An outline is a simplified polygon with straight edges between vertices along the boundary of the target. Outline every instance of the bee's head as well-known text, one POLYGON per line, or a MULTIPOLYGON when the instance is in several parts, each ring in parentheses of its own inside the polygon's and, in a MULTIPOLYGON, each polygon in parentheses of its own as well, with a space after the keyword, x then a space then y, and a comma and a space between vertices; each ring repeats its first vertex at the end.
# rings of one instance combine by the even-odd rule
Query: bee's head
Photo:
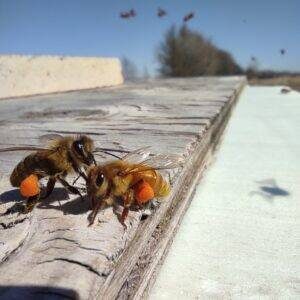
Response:
POLYGON ((107 176, 104 168, 100 166, 90 166, 87 173, 88 174, 86 183, 87 188, 87 192, 88 198, 91 204, 92 212, 88 217, 89 222, 89 226, 92 225, 96 217, 97 213, 99 209, 103 204, 107 204, 106 200, 109 199, 110 189, 110 184, 109 177, 107 176))
POLYGON ((88 195, 98 199, 102 199, 106 196, 107 196, 109 189, 109 181, 107 177, 104 169, 100 166, 93 166, 88 170, 87 189, 88 195))
POLYGON ((83 136, 79 136, 77 139, 76 138, 72 144, 72 151, 77 159, 82 163, 89 166, 90 165, 94 163, 96 166, 96 162, 92 152, 94 148, 94 144, 92 139, 85 135, 81 135, 83 136))

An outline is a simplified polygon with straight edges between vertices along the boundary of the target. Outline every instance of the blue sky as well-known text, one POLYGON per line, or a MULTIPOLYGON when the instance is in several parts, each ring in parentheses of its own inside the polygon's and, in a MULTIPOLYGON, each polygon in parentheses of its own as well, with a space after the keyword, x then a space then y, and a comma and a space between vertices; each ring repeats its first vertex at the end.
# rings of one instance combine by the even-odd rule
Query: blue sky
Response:
POLYGON ((195 11, 196 17, 189 22, 189 28, 200 31, 207 37, 211 38, 216 45, 231 52, 238 62, 243 66, 248 66, 251 56, 257 57, 261 68, 272 68, 278 70, 300 71, 300 0, 201 0, 167 0, 163 1, 147 0, 112 0, 108 1, 100 0, 0 0, 0 54, 47 54, 89 56, 127 57, 135 62, 141 70, 145 67, 153 74, 158 66, 155 60, 155 52, 166 31, 172 24, 181 25, 183 15, 191 11, 195 11), (130 20, 123 20, 118 17, 120 12, 133 8, 137 11, 137 17, 130 20), (157 6, 164 8, 169 13, 165 18, 159 19, 156 15, 157 6), (286 48, 287 52, 283 57, 279 53, 280 48, 286 48))

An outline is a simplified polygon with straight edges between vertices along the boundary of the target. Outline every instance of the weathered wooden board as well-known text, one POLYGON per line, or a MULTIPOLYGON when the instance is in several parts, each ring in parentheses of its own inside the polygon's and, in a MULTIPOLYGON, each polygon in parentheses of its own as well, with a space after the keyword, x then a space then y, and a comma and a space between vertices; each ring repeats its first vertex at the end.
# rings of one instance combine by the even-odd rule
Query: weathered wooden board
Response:
MULTIPOLYGON (((243 77, 230 77, 226 78, 205 78, 157 80, 102 89, 6 100, 0 101, 0 147, 19 145, 39 145, 38 137, 43 134, 52 132, 66 134, 87 133, 94 139, 97 145, 118 151, 131 150, 145 146, 152 146, 152 153, 174 153, 183 155, 186 159, 184 167, 172 172, 172 193, 146 221, 141 221, 141 211, 131 211, 127 221, 128 229, 125 231, 110 208, 99 213, 98 219, 93 227, 87 227, 88 203, 66 193, 62 188, 58 187, 50 198, 39 204, 33 212, 27 215, 12 214, 0 217, 0 295, 0 299, 69 298, 91 299, 140 298, 144 294, 155 270, 187 206, 197 180, 213 147, 217 137, 224 127, 231 108, 245 82, 243 77), (58 204, 57 199, 61 200, 62 208, 58 204), (153 250, 154 256, 149 255, 153 250)), ((8 179, 11 170, 25 153, 0 153, 0 214, 21 200, 17 190, 10 187, 8 179)))

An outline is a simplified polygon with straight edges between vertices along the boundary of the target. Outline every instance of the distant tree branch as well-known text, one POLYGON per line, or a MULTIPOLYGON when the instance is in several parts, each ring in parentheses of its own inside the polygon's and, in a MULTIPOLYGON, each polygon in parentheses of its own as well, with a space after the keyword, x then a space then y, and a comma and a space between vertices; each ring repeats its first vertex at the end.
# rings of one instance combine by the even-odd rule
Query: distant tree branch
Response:
POLYGON ((240 74, 243 72, 242 68, 238 65, 230 54, 223 50, 219 49, 210 41, 204 37, 198 32, 190 30, 185 24, 178 31, 174 25, 168 30, 157 52, 157 59, 160 65, 159 70, 161 75, 169 77, 182 77, 210 75, 225 75, 240 74))

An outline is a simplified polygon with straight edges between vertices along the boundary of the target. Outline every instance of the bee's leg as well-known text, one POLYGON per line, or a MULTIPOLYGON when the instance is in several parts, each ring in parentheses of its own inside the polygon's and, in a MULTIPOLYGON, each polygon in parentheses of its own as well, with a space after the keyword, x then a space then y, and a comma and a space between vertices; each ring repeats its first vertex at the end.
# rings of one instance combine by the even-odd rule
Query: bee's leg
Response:
POLYGON ((91 226, 94 222, 97 215, 98 211, 104 209, 105 205, 106 207, 106 202, 102 200, 97 200, 99 201, 94 201, 94 205, 92 213, 88 216, 89 224, 88 226, 91 226))
POLYGON ((124 206, 120 219, 121 224, 125 227, 125 230, 127 227, 125 223, 125 219, 127 218, 130 206, 134 203, 134 193, 133 189, 129 189, 126 193, 123 199, 124 202, 123 203, 124 206))
POLYGON ((120 218, 120 223, 125 227, 123 228, 127 229, 127 225, 125 223, 125 219, 127 218, 129 210, 129 208, 125 207, 124 206, 121 217, 120 218))
POLYGON ((57 178, 59 181, 70 193, 75 194, 80 196, 82 201, 84 200, 84 199, 82 195, 79 190, 75 187, 69 184, 67 181, 60 177, 57 177, 57 178))
POLYGON ((56 178, 54 177, 50 177, 47 183, 46 190, 45 194, 44 195, 39 198, 41 199, 45 199, 53 192, 56 181, 56 178))
POLYGON ((96 205, 96 201, 95 197, 90 197, 90 209, 93 210, 96 205))
POLYGON ((40 198, 40 194, 36 194, 38 195, 32 196, 27 198, 27 201, 25 206, 23 210, 23 213, 26 214, 32 211, 34 207, 39 200, 40 198))
MULTIPOLYGON (((73 163, 72 166, 74 171, 79 174, 79 178, 80 176, 84 178, 85 181, 87 181, 87 177, 85 173, 81 171, 80 167, 73 163)), ((76 180, 77 182, 77 179, 76 180)))

